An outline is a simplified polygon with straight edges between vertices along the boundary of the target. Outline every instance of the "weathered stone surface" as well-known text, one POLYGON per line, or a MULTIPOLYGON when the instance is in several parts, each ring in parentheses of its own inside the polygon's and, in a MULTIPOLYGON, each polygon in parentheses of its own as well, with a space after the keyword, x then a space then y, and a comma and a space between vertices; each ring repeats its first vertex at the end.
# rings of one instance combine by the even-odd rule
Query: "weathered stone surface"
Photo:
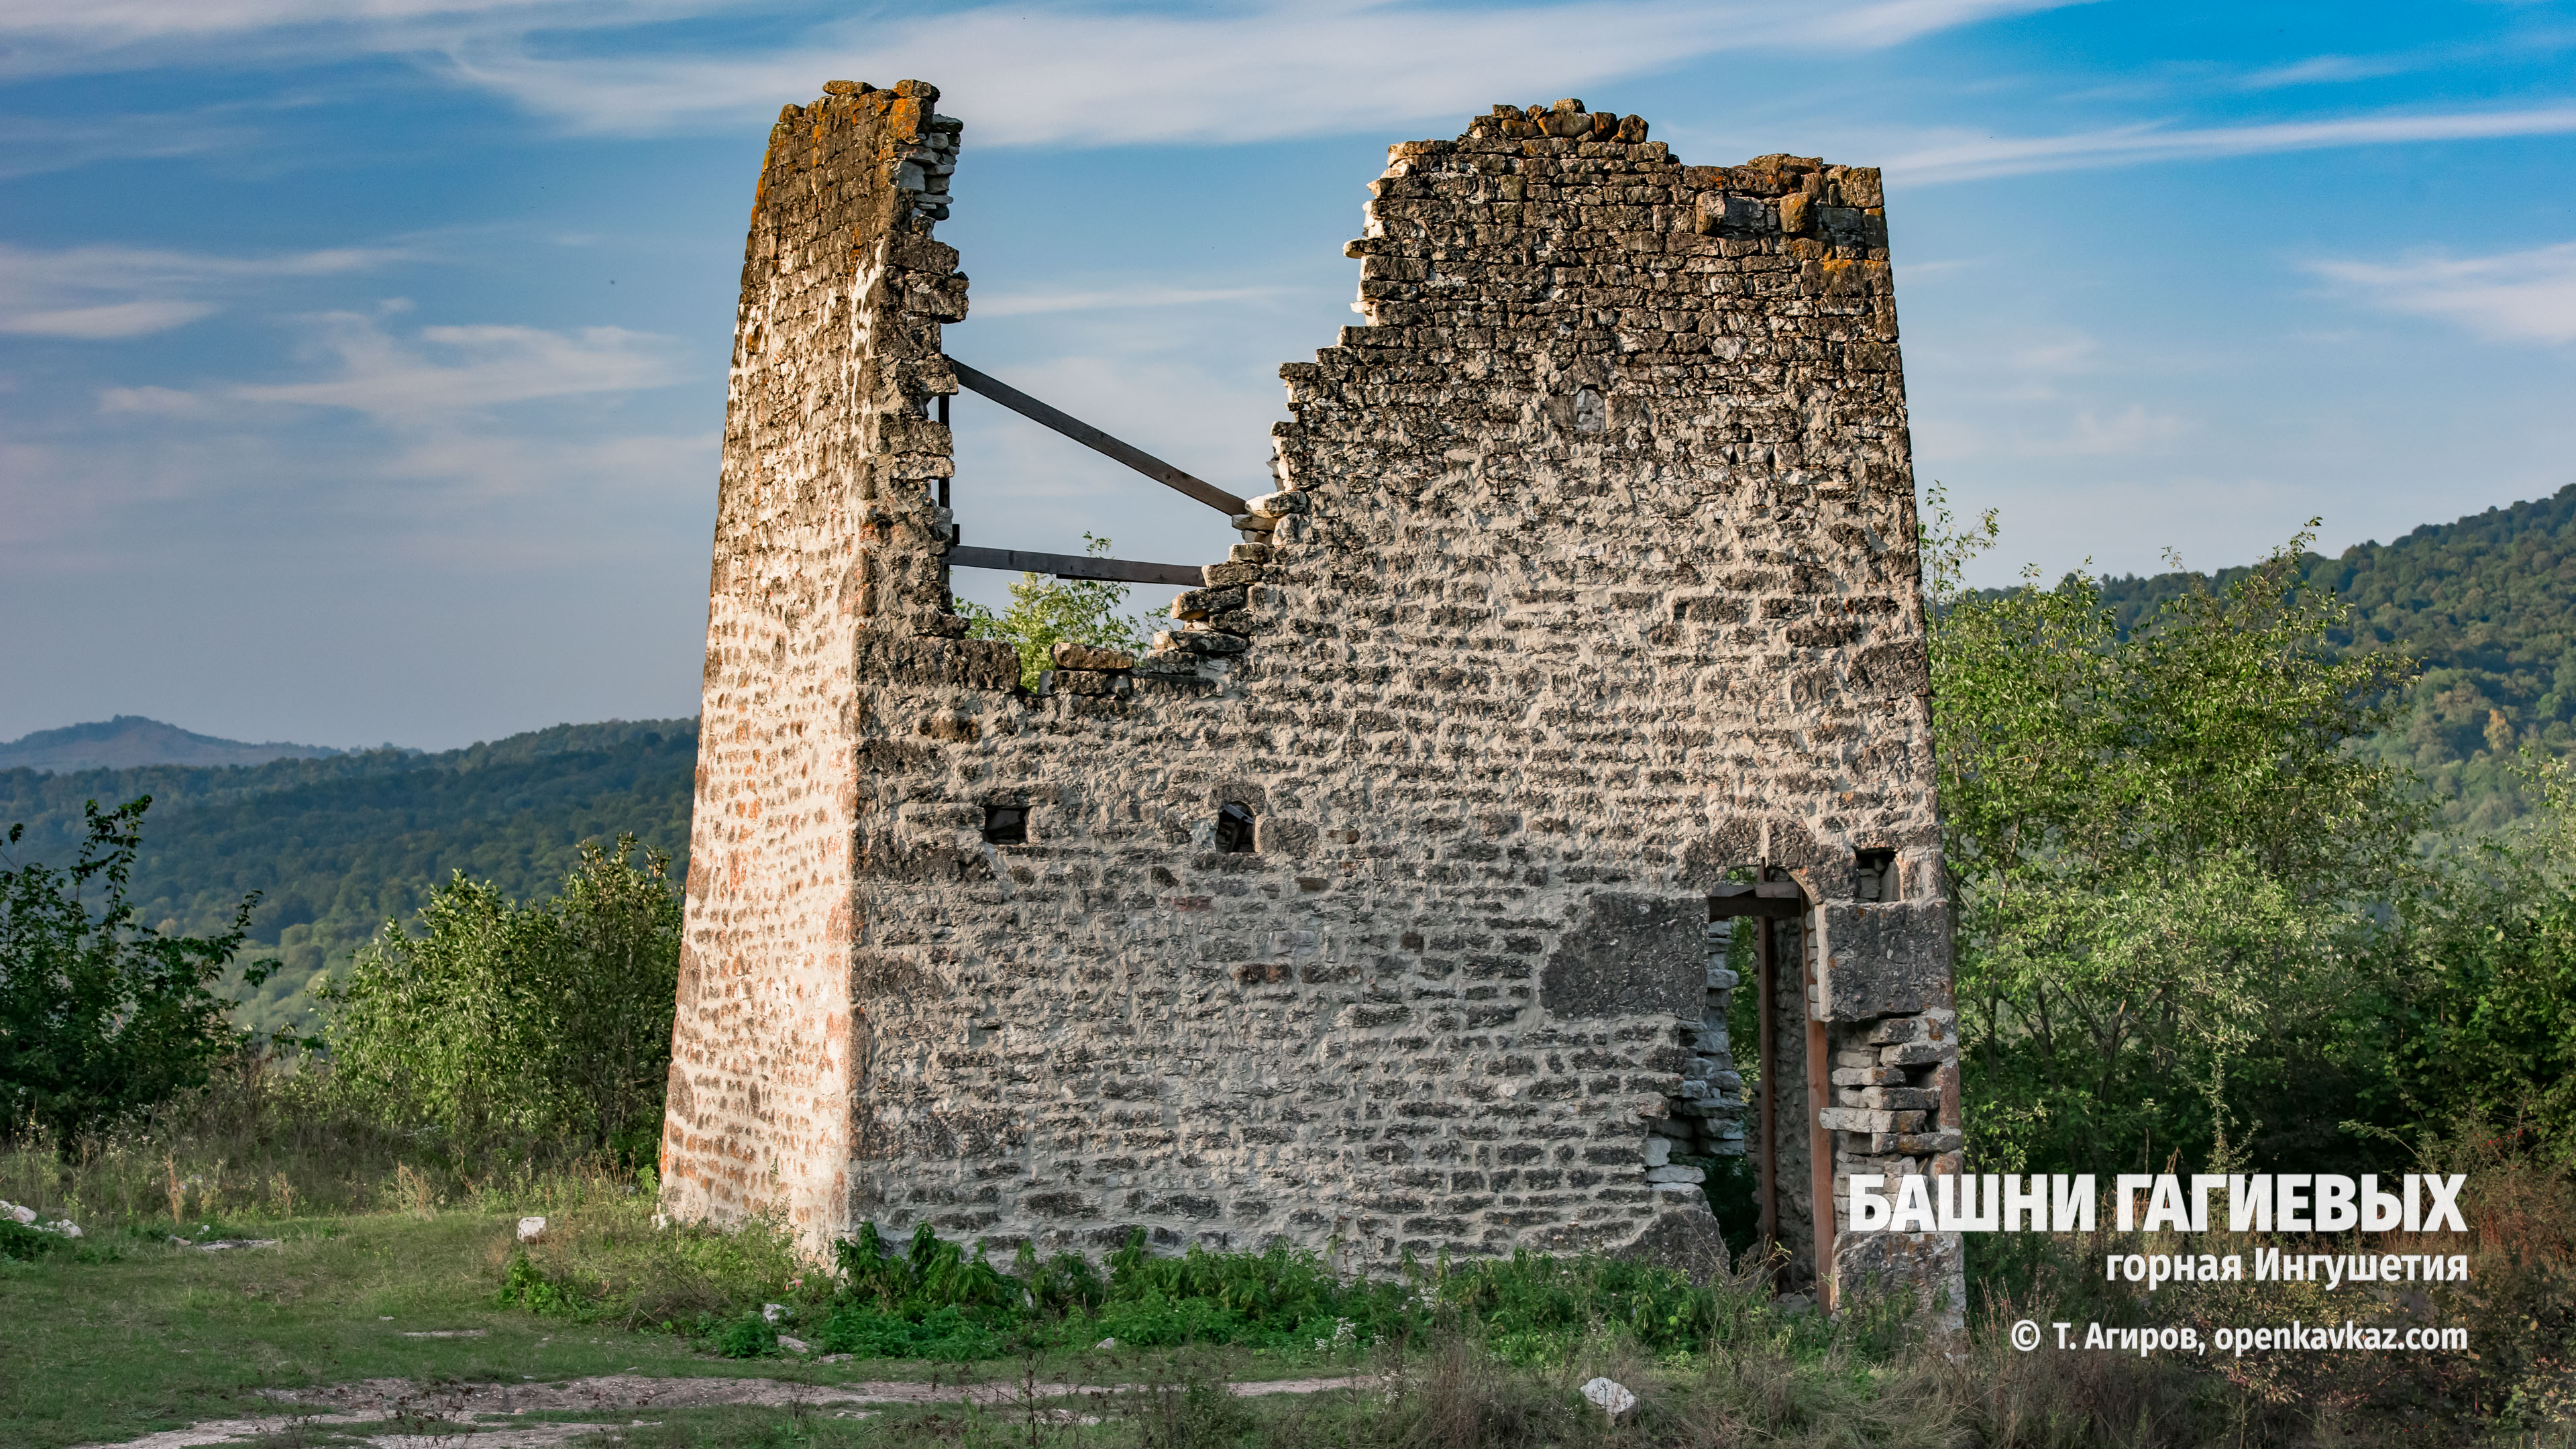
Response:
POLYGON ((879 779, 935 767, 1007 693, 1019 667, 1010 647, 957 638, 933 541, 947 522, 930 485, 949 470, 945 431, 920 421, 928 397, 955 388, 941 351, 940 320, 963 312, 964 281, 896 181, 898 170, 932 124, 936 90, 914 83, 890 92, 839 86, 812 105, 786 108, 770 136, 745 253, 719 490, 684 955, 664 1153, 664 1209, 675 1216, 728 1218, 774 1210, 816 1244, 849 1222, 850 1167, 866 1134, 849 1108, 863 1075, 868 1031, 853 1009, 851 947, 866 928, 855 886, 860 876, 953 881, 975 874, 954 844, 908 841, 892 819, 860 815, 879 779), (861 722, 862 681, 895 681, 923 705, 861 722))
POLYGON ((1936 898, 1875 904, 1826 903, 1820 911, 1824 944, 1823 1013, 1830 1020, 1849 1022, 1916 1013, 1952 1004, 1951 934, 1945 901, 1936 898))
POLYGON ((1234 588, 1188 590, 1175 597, 1170 606, 1170 617, 1181 620, 1205 619, 1216 614, 1229 613, 1243 609, 1247 600, 1246 589, 1234 588))
POLYGON ((1131 669, 1135 663, 1134 656, 1123 651, 1093 647, 1069 642, 1058 642, 1052 646, 1051 660, 1058 670, 1119 671, 1131 669))
POLYGON ((1853 920, 1856 850, 1892 907, 1939 897, 1917 540, 1894 307, 1875 174, 1779 155, 1745 167, 1682 167, 1636 118, 1539 106, 1476 119, 1465 137, 1396 146, 1354 243, 1364 324, 1283 373, 1290 417, 1271 433, 1277 488, 1242 519, 1272 525, 1206 568, 1167 639, 1124 672, 1090 655, 1059 657, 1050 690, 1025 692, 1009 645, 967 639, 947 595, 949 439, 930 402, 955 388, 941 338, 967 298, 928 187, 954 166, 958 129, 910 82, 789 108, 772 137, 747 251, 727 425, 664 1200, 675 1217, 785 1211, 814 1251, 860 1222, 1091 1252, 1144 1228, 1154 1246, 1336 1245, 1346 1264, 1600 1246, 1714 1273, 1726 1254, 1685 1157, 1748 1149, 1726 1009, 1738 982, 1710 893, 1757 870, 1784 912, 1773 931, 1782 1241, 1832 1277, 1832 1206, 1802 1196, 1815 1113, 1860 1113, 1837 1147, 1924 1166, 1956 1151, 1954 1051, 1916 979, 1938 914, 1853 920), (1808 971, 1876 1015, 1833 1018, 1825 1048, 1861 1089, 1929 1093, 1943 1109, 1847 1107, 1803 1093, 1808 971))
POLYGON ((1964 1253, 1958 1234, 1874 1232, 1842 1235, 1835 1244, 1832 1277, 1836 1306, 1847 1310, 1887 1297, 1911 1298, 1918 1328, 1937 1336, 1956 1335, 1965 1329, 1964 1253))
POLYGON ((1209 630, 1164 631, 1154 636, 1157 649, 1180 650, 1199 655, 1228 655, 1244 653, 1250 646, 1243 636, 1209 630))
POLYGON ((1663 1204, 1646 1226, 1627 1243, 1614 1251, 1614 1256, 1678 1270, 1696 1285, 1705 1286, 1728 1273, 1732 1263, 1722 1232, 1703 1195, 1693 1193, 1663 1204))
POLYGON ((1696 897, 1652 898, 1601 892, 1584 901, 1578 922, 1559 941, 1540 975, 1540 1004, 1557 1018, 1576 1019, 1638 1015, 1696 1016, 1703 991, 1707 954, 1701 928, 1707 906, 1696 897))

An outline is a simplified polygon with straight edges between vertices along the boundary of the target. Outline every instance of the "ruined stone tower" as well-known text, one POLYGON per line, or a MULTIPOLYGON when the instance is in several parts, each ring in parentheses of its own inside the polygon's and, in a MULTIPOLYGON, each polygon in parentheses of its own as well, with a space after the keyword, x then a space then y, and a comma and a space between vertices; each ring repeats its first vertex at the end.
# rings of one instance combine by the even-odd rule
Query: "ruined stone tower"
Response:
POLYGON ((1601 1246, 1708 1266, 1714 1230, 1691 1160, 1752 1154, 1786 1286, 1847 1296, 1871 1280, 1958 1292, 1955 1238, 1842 1231, 1837 1174, 1957 1171, 1958 1095, 1906 414, 1877 173, 1781 155, 1730 168, 1679 165, 1643 124, 1566 102, 1477 118, 1462 138, 1396 145, 1356 242, 1364 325, 1284 374, 1292 421, 1275 426, 1276 490, 1243 504, 1244 543, 1204 572, 1144 658, 1072 650, 1032 693, 1008 644, 969 639, 949 605, 948 568, 971 561, 948 511, 948 399, 961 385, 1046 410, 945 356, 944 327, 967 313, 956 253, 933 238, 962 131, 910 80, 889 91, 837 81, 774 128, 749 231, 726 430, 664 1184, 675 1217, 784 1213, 814 1247, 866 1220, 1008 1243, 1302 1244, 1363 1268, 1399 1255, 1601 1246), (1759 997, 1760 1042, 1729 1037, 1735 991, 1759 997))

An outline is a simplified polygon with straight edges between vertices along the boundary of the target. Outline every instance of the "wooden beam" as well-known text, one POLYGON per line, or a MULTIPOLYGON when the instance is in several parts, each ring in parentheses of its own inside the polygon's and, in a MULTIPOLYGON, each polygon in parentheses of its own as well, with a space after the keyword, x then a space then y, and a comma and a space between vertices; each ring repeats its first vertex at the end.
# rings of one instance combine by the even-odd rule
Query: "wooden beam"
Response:
POLYGON ((1795 882, 1765 882, 1756 883, 1728 882, 1716 884, 1710 891, 1710 920, 1750 917, 1784 919, 1798 917, 1805 909, 1803 891, 1795 882))
POLYGON ((1803 915, 1805 908, 1802 900, 1744 894, 1729 896, 1712 896, 1709 903, 1712 920, 1741 918, 1790 919, 1803 915))
POLYGON ((969 389, 1054 430, 1229 516, 1248 513, 1248 501, 1229 493, 952 358, 947 361, 961 384, 969 389))
MULTIPOLYGON (((1835 1310, 1832 1273, 1833 1252, 1837 1233, 1832 1187, 1834 1175, 1832 1133, 1821 1125, 1821 1111, 1835 1102, 1829 1079, 1830 1066, 1827 1025, 1809 1014, 1806 1025, 1806 1089, 1810 1163, 1811 1226, 1815 1264, 1814 1301, 1828 1312, 1835 1310)), ((1802 942, 1802 955, 1812 959, 1812 944, 1802 942)), ((1812 963, 1804 973, 1810 986, 1814 986, 1812 963)))
POLYGON ((1757 987, 1759 1087, 1759 1142, 1760 1146, 1758 1220, 1759 1249, 1767 1260, 1778 1244, 1777 1105, 1781 1090, 1775 1041, 1775 1025, 1773 928, 1767 919, 1756 924, 1755 970, 1757 987))
POLYGON ((958 545, 950 549, 945 557, 950 566, 1046 574, 1061 578, 1176 585, 1204 587, 1205 577, 1201 567, 958 545))

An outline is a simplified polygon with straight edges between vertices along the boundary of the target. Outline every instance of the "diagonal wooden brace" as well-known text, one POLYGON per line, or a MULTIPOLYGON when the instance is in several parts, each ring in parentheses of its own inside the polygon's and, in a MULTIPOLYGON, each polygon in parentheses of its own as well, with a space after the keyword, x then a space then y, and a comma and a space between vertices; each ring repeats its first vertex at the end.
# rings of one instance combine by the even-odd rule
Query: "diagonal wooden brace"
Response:
POLYGON ((1227 492, 952 358, 946 359, 959 382, 968 389, 1040 423, 1224 514, 1237 515, 1249 512, 1247 501, 1227 492))

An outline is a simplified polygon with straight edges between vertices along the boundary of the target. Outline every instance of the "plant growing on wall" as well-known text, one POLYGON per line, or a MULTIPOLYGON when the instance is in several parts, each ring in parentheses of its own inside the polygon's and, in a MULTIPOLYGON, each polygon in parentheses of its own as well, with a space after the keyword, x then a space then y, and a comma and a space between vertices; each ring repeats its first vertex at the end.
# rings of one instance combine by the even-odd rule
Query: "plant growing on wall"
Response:
MULTIPOLYGON (((1020 655, 1022 687, 1036 689, 1041 674, 1052 667, 1052 649, 1058 642, 1131 652, 1143 650, 1151 628, 1143 618, 1124 613, 1130 586, 1107 581, 1050 579, 1034 573, 1025 573, 1008 587, 1012 604, 999 614, 970 600, 957 600, 956 612, 967 620, 969 637, 1010 642, 1020 655)), ((1085 533, 1086 555, 1106 556, 1112 540, 1085 533)))

